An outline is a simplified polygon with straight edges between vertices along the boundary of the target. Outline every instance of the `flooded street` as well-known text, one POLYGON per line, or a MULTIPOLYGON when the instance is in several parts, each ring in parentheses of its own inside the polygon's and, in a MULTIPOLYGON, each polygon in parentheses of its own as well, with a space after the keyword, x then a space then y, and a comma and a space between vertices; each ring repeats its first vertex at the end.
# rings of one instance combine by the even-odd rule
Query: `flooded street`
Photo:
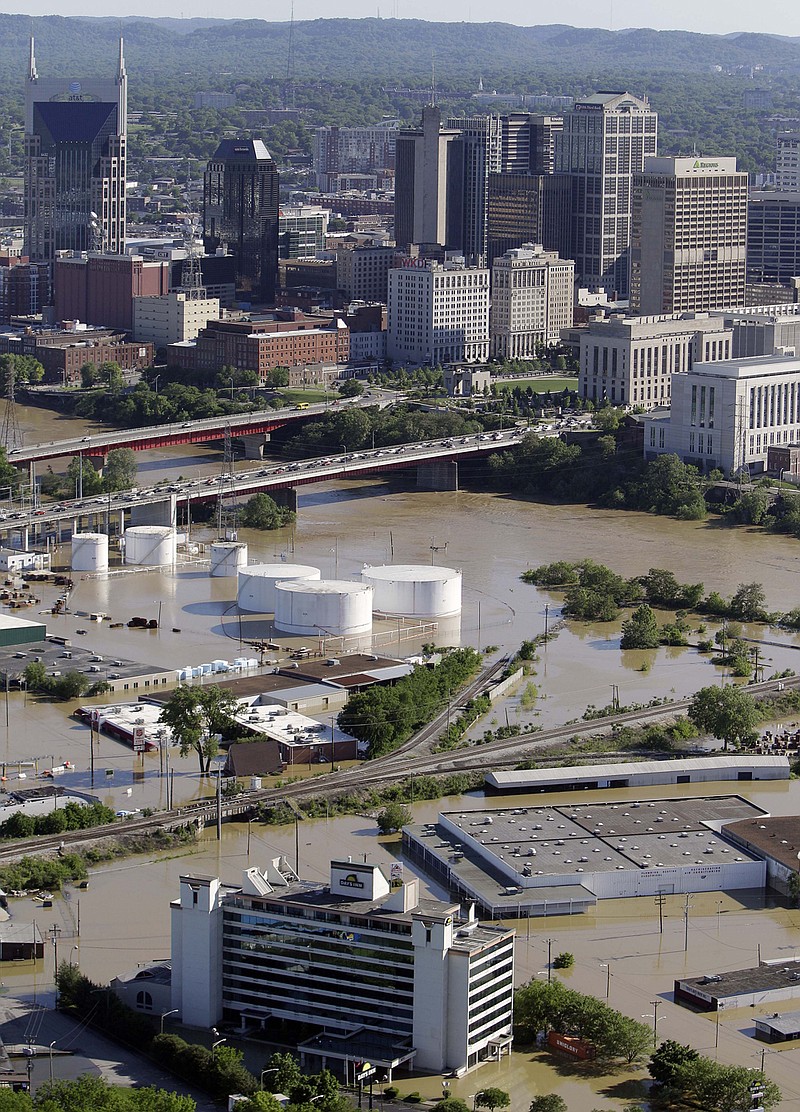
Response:
MULTIPOLYGON (((706 523, 677 522, 648 515, 526 503, 507 496, 478 493, 419 493, 378 480, 301 487, 296 527, 273 533, 241 532, 252 563, 288 558, 320 567, 323 577, 356 578, 364 563, 440 563, 463 570, 464 606, 460 621, 441 631, 437 640, 509 651, 544 629, 546 605, 551 623, 558 615, 559 596, 528 587, 518 577, 528 566, 589 556, 628 577, 665 566, 679 578, 730 595, 741 582, 763 582, 769 609, 786 611, 799 604, 800 541, 706 523)), ((750 1039, 754 1016, 772 1008, 725 1013, 720 1024, 671 1004, 673 977, 755 965, 757 942, 766 957, 790 957, 800 945, 800 912, 764 906, 760 894, 744 892, 734 896, 696 895, 691 898, 688 950, 684 952, 683 899, 669 896, 662 935, 653 900, 603 901, 587 915, 518 923, 517 980, 546 975, 547 936, 575 954, 576 964, 566 975, 567 983, 598 995, 636 1018, 653 1012, 652 1000, 660 1000, 658 1036, 688 1041, 724 1062, 758 1066, 762 1045, 750 1039)), ((204 832, 197 846, 106 864, 94 870, 88 891, 69 890, 46 911, 29 900, 12 901, 14 919, 62 926, 59 959, 74 960, 99 983, 144 961, 169 955, 169 905, 182 872, 214 873, 236 883, 244 867, 284 853, 294 862, 295 828, 228 825, 218 843, 212 830, 204 832)), ((239 655, 240 637, 270 634, 268 621, 236 612, 234 579, 211 579, 204 568, 178 566, 174 571, 76 579, 69 616, 47 617, 48 629, 102 655, 173 668, 239 655), (110 630, 107 623, 86 625, 85 613, 102 610, 124 623, 134 614, 155 617, 161 608, 160 631, 110 630)), ((721 679, 721 671, 694 650, 664 648, 648 653, 620 653, 618 623, 569 626, 542 649, 532 677, 539 697, 522 707, 519 688, 507 705, 510 722, 548 726, 581 717, 588 704, 607 705, 617 684, 621 703, 644 702, 654 696, 679 697, 721 679)), ((573 1112, 618 1108, 637 1093, 619 1087, 643 1075, 625 1071, 609 1076, 561 1072, 547 1053, 520 1053, 451 1084, 451 1092, 470 1103, 477 1088, 495 1084, 511 1092, 513 1108, 525 1108, 535 1094, 559 1091, 573 1112)), ((77 766, 63 784, 88 788, 89 731, 69 716, 75 704, 53 704, 12 692, 0 721, 0 751, 6 764, 36 755, 47 761, 69 759, 77 766)), ((299 873, 308 879, 326 879, 331 853, 389 863, 400 852, 397 840, 377 839, 373 821, 358 816, 299 824, 299 873)), ((157 753, 138 758, 122 745, 102 736, 95 792, 114 809, 164 805, 165 787, 157 753)), ((140 486, 178 475, 210 475, 220 470, 217 450, 176 448, 140 454, 140 486)), ((682 786, 683 794, 731 794, 734 788, 775 815, 800 813, 800 784, 792 782, 682 786)), ((3 976, 12 990, 51 1000, 53 957, 49 943, 43 963, 4 967, 3 976)), ((800 1048, 767 1054, 766 1070, 785 1090, 782 1107, 800 1112, 800 1048)), ((799 636, 758 627, 751 634, 777 643, 764 646, 765 674, 800 665, 799 636)), ((87 424, 31 409, 20 412, 27 443, 75 434, 87 424)), ((174 755, 176 803, 211 791, 190 760, 174 755)), ((415 806, 415 821, 430 821, 447 806, 475 807, 478 796, 415 806)), ((380 651, 406 656, 419 642, 395 640, 391 623, 382 623, 380 651)), ((401 1092, 439 1093, 440 1077, 401 1083, 401 1092)), ((497 708, 476 733, 505 723, 505 709, 497 708)), ((196 541, 214 540, 213 529, 192 529, 196 541)), ((634 792, 614 791, 588 798, 635 798, 634 792)), ((37 589, 45 611, 55 591, 37 589)), ((300 641, 279 633, 281 647, 300 641)), ((647 798, 668 794, 666 789, 650 788, 647 798)), ((66 547, 55 558, 68 563, 66 547)))

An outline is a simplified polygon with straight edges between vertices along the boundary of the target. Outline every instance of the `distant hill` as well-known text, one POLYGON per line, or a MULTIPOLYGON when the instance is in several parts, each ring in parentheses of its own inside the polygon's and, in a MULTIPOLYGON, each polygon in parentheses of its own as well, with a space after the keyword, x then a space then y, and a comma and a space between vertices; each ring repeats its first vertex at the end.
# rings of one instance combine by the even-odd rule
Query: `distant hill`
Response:
MULTIPOLYGON (((591 72, 634 73, 638 72, 709 73, 712 66, 769 66, 772 72, 800 72, 800 40, 774 35, 745 33, 717 36, 678 31, 582 29, 558 25, 519 27, 502 23, 445 23, 372 19, 323 19, 294 23, 294 71, 296 81, 376 79, 390 83, 421 83, 430 72, 431 54, 435 53, 438 81, 474 87, 479 75, 513 74, 516 84, 541 81, 541 74, 559 72, 577 78, 591 72)), ((117 36, 124 34, 130 76, 147 82, 169 77, 204 77, 207 88, 219 87, 220 74, 245 78, 285 76, 289 24, 254 20, 74 18, 47 16, 0 15, 0 81, 6 86, 23 81, 26 69, 28 35, 35 34, 38 68, 43 75, 113 72, 117 36)))

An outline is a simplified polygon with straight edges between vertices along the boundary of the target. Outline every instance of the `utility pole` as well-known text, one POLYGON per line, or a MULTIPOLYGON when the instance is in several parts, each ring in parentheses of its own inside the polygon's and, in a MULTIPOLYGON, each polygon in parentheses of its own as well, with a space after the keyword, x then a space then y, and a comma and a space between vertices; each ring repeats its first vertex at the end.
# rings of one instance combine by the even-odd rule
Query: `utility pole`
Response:
POLYGON ((58 998, 57 982, 58 966, 58 937, 63 929, 57 924, 53 924, 50 929, 51 939, 53 947, 54 959, 54 983, 56 987, 56 1003, 58 998))
POLYGON ((552 944, 558 940, 551 938, 547 938, 546 940, 548 948, 548 961, 547 974, 548 984, 550 984, 552 980, 552 969, 551 958, 552 944))
POLYGON ((666 902, 666 896, 661 892, 654 900, 659 912, 659 922, 660 934, 663 934, 663 908, 666 902))
POLYGON ((689 901, 689 895, 686 893, 683 913, 684 917, 684 952, 688 952, 688 940, 689 918, 689 911, 691 906, 693 906, 689 901))
POLYGON ((661 1000, 655 1000, 650 1002, 653 1007, 653 1048, 656 1049, 657 1043, 657 1033, 658 1013, 658 1009, 662 1002, 661 1000))
POLYGON ((218 767, 217 772, 216 810, 216 820, 217 840, 221 842, 222 836, 222 805, 221 782, 221 773, 222 769, 218 767))

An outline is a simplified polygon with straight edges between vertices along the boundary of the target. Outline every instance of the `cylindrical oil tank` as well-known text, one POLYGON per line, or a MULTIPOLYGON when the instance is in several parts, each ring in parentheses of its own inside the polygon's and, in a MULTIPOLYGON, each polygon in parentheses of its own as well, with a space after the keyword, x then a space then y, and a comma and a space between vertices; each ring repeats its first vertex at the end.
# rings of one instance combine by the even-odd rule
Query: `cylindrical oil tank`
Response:
POLYGON ((462 610, 462 571, 444 567, 421 565, 386 565, 362 568, 362 581, 374 588, 374 611, 389 615, 434 618, 457 614, 462 610))
POLYGON ((320 570, 312 566, 286 563, 256 564, 248 566, 238 571, 237 603, 240 610, 256 613, 274 613, 276 608, 275 585, 282 581, 302 581, 319 580, 321 576, 320 570))
POLYGON ((109 539, 107 534, 87 532, 73 535, 71 539, 72 553, 71 566, 74 571, 91 572, 100 572, 108 570, 109 539))
POLYGON ((220 541, 211 543, 210 550, 210 576, 215 577, 232 577, 237 575, 239 571, 247 565, 248 549, 247 543, 220 541))
POLYGON ((338 580, 319 580, 321 581, 280 582, 275 587, 275 626, 285 632, 313 636, 321 634, 340 636, 370 633, 372 624, 372 589, 370 585, 338 580))
POLYGON ((130 565, 155 566, 174 564, 176 556, 176 534, 173 528, 162 526, 143 525, 128 527, 124 532, 125 563, 130 565))

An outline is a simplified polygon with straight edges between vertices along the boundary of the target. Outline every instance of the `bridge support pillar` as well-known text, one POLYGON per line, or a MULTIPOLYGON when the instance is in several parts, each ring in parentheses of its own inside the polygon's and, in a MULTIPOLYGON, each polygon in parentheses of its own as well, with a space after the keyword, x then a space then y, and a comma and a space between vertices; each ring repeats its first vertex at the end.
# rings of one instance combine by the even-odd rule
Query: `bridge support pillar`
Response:
POLYGON ((290 510, 296 513, 298 503, 297 488, 285 488, 287 489, 270 490, 266 492, 273 498, 277 505, 290 510))
POLYGON ((94 453, 88 454, 85 457, 92 465, 99 474, 102 474, 103 469, 107 461, 107 454, 101 454, 94 453))
POLYGON ((177 500, 174 494, 165 495, 163 500, 131 507, 130 512, 130 525, 155 525, 175 528, 177 520, 177 500))
POLYGON ((244 450, 244 458, 250 460, 258 460, 263 458, 264 450, 270 439, 270 433, 257 433, 259 434, 244 435, 239 438, 243 444, 244 450))
POLYGON ((417 465, 417 488, 421 490, 436 491, 458 491, 458 463, 453 460, 443 460, 417 465))

